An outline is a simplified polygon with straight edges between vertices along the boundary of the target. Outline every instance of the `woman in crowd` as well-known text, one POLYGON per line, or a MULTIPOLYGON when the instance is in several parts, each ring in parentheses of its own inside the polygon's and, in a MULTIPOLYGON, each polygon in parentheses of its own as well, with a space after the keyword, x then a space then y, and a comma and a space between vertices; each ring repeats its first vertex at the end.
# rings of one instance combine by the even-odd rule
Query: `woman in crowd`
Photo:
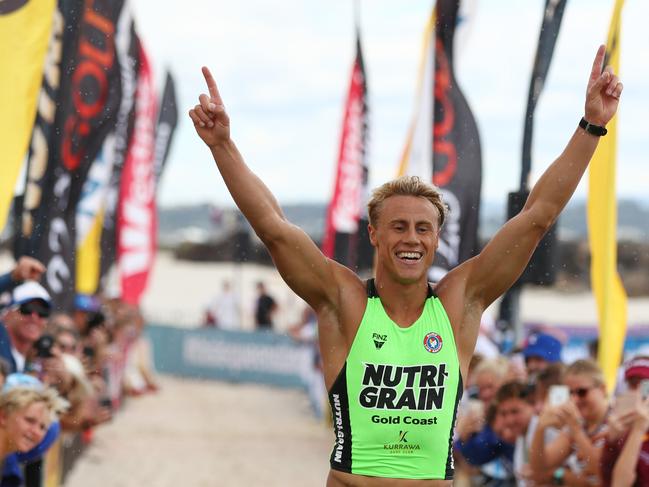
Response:
POLYGON ((3 461, 10 454, 16 452, 27 452, 39 444, 44 437, 50 424, 65 407, 65 403, 54 390, 17 387, 0 395, 0 457, 3 461))
POLYGON ((474 390, 477 397, 468 399, 460 408, 456 430, 456 441, 454 445, 458 462, 458 479, 463 476, 469 476, 473 485, 506 485, 513 480, 511 473, 511 455, 513 451, 513 444, 506 444, 494 432, 490 416, 494 417, 495 409, 491 415, 487 413, 493 408, 492 403, 499 389, 510 373, 508 361, 502 357, 493 359, 482 359, 469 373, 470 389, 474 390))
POLYGON ((530 463, 534 479, 542 485, 544 481, 555 485, 588 486, 600 485, 599 467, 609 407, 603 375, 598 365, 590 360, 579 360, 567 367, 562 383, 570 389, 570 400, 560 405, 545 407, 539 417, 538 424, 533 436, 530 451, 530 463), (546 432, 550 427, 562 430, 553 442, 546 443, 546 432))

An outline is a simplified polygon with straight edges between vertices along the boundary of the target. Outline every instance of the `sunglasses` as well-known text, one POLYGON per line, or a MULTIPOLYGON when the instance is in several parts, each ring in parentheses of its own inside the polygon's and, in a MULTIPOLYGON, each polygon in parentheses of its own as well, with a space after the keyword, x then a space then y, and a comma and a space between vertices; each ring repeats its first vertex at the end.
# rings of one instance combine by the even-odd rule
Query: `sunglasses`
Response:
POLYGON ((593 387, 583 387, 581 388, 571 389, 570 391, 570 395, 572 396, 576 396, 581 399, 585 398, 593 387))
POLYGON ((47 318, 50 314, 50 309, 38 303, 31 302, 27 302, 20 305, 18 309, 21 314, 26 316, 30 316, 35 313, 42 318, 47 318))

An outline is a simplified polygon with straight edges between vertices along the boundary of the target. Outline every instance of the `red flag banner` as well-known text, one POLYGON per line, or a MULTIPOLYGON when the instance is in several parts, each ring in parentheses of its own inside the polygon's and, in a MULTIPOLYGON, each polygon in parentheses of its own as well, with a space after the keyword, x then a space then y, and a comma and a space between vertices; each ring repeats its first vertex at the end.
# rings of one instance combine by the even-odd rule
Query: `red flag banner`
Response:
POLYGON ((327 212, 325 232, 322 245, 322 249, 325 255, 353 268, 357 267, 358 255, 358 240, 359 222, 366 212, 364 207, 367 194, 368 171, 366 161, 366 148, 368 128, 367 87, 360 38, 357 33, 356 53, 345 108, 334 189, 333 195, 327 212))
POLYGON ((135 305, 139 303, 148 281, 149 273, 153 264, 156 246, 157 218, 155 208, 155 181, 154 158, 156 112, 156 101, 151 70, 145 51, 140 43, 140 68, 136 91, 135 110, 135 123, 131 143, 128 150, 122 174, 120 197, 117 218, 117 229, 118 241, 117 256, 121 287, 121 296, 124 301, 135 305))

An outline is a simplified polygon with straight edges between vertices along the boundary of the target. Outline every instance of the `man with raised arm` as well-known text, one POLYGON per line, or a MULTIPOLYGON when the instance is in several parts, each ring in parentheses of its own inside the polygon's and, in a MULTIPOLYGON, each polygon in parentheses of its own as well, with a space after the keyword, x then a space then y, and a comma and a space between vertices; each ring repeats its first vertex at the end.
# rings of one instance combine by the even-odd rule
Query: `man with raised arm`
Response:
POLYGON ((376 188, 368 206, 370 240, 377 254, 375 278, 365 282, 349 269, 324 256, 304 231, 288 222, 265 184, 247 167, 230 136, 230 122, 215 82, 207 67, 202 69, 210 95, 201 94, 197 105, 188 112, 200 137, 209 147, 233 199, 269 251, 282 278, 317 314, 325 383, 329 392, 336 441, 330 459, 329 487, 403 485, 449 486, 453 477, 452 440, 457 406, 474 348, 483 311, 518 279, 537 245, 569 199, 587 167, 606 124, 616 112, 622 85, 609 67, 602 71, 605 49, 602 45, 596 55, 588 82, 584 116, 564 151, 536 183, 521 213, 506 223, 494 236, 481 253, 452 270, 436 286, 427 282, 427 271, 432 264, 446 211, 437 189, 415 177, 403 177, 376 188))

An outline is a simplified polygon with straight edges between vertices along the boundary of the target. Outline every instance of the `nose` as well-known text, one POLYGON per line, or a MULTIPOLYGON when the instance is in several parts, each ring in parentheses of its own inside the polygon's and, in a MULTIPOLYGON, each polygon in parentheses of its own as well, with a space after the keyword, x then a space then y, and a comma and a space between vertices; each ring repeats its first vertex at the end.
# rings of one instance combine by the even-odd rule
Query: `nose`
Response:
POLYGON ((404 239, 407 242, 411 242, 415 243, 418 241, 418 237, 416 229, 417 228, 413 225, 414 226, 409 226, 405 234, 404 239))

